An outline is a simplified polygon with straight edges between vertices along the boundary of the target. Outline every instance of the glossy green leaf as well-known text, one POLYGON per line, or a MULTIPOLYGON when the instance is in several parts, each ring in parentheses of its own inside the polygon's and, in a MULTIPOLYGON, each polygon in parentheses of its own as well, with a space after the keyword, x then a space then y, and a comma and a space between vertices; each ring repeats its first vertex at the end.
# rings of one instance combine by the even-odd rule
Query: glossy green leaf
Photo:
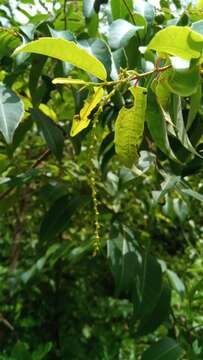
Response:
POLYGON ((121 19, 116 19, 111 25, 109 31, 108 40, 109 38, 109 44, 112 49, 116 49, 127 46, 131 38, 135 35, 138 30, 144 29, 144 27, 142 26, 136 26, 125 20, 121 19))
POLYGON ((161 292, 159 299, 155 307, 151 313, 141 318, 137 331, 137 336, 143 336, 154 331, 166 320, 168 316, 170 311, 171 293, 170 289, 165 285, 164 285, 161 292))
POLYGON ((130 167, 134 164, 138 157, 137 149, 140 144, 141 143, 144 129, 145 114, 147 99, 147 92, 146 88, 140 87, 131 87, 130 90, 133 96, 134 103, 132 107, 128 109, 129 108, 122 107, 118 115, 115 125, 115 149, 122 161, 126 166, 130 167))
POLYGON ((79 45, 80 45, 89 52, 93 54, 98 60, 102 62, 103 66, 104 65, 107 72, 108 76, 110 76, 112 64, 111 56, 111 52, 108 44, 102 39, 88 38, 90 39, 80 40, 78 41, 79 45))
POLYGON ((177 137, 180 141, 183 146, 189 151, 195 155, 198 155, 197 151, 195 149, 191 143, 191 142, 188 136, 185 126, 182 112, 181 99, 181 98, 175 95, 173 95, 172 98, 171 110, 171 114, 172 120, 175 126, 175 131, 177 135, 177 137))
POLYGON ((33 53, 49 56, 59 60, 66 61, 73 65, 78 67, 90 73, 96 77, 100 79, 105 80, 107 75, 104 67, 102 63, 92 55, 74 43, 74 42, 59 38, 40 38, 40 39, 29 43, 18 48, 15 50, 14 55, 22 52, 33 53))
POLYGON ((83 13, 86 18, 90 18, 93 15, 94 11, 94 6, 95 0, 83 0, 83 13))
POLYGON ((24 112, 24 106, 22 102, 19 98, 14 92, 7 88, 2 84, 0 84, 0 130, 4 137, 5 141, 9 144, 11 144, 13 139, 14 133, 20 122, 23 116, 24 112))
POLYGON ((56 30, 52 28, 48 25, 48 27, 51 37, 56 38, 60 38, 71 41, 76 42, 76 36, 71 32, 67 30, 56 30))
POLYGON ((138 13, 144 17, 149 25, 152 24, 153 21, 155 16, 155 10, 153 6, 153 5, 148 2, 144 0, 138 0, 134 1, 134 11, 138 13))
POLYGON ((129 239, 125 231, 121 232, 117 231, 116 232, 114 228, 114 233, 111 234, 111 239, 107 243, 107 256, 110 262, 111 267, 114 277, 116 285, 117 294, 119 294, 123 291, 128 292, 132 292, 133 286, 135 286, 135 277, 138 270, 139 265, 138 260, 138 253, 136 247, 136 243, 133 239, 129 239))
POLYGON ((200 107, 200 105, 202 94, 202 89, 201 84, 197 89, 197 91, 191 96, 190 103, 190 109, 188 114, 187 123, 187 127, 186 125, 187 130, 190 129, 191 125, 192 125, 195 118, 197 114, 200 107))
POLYGON ((203 47, 203 36, 193 31, 189 27, 175 26, 170 26, 162 30, 157 33, 150 42, 148 46, 148 49, 156 50, 159 53, 163 53, 171 55, 177 56, 186 60, 190 60, 193 58, 199 58, 201 55, 203 47))
POLYGON ((194 22, 191 27, 193 31, 194 31, 202 35, 203 35, 203 20, 199 20, 199 21, 194 22))
POLYGON ((147 111, 147 122, 148 128, 153 139, 162 152, 168 156, 173 160, 177 161, 177 159, 170 145, 167 130, 166 122, 159 106, 155 97, 151 91, 148 98, 147 111))
POLYGON ((36 121, 40 130, 41 130, 44 137, 50 150, 51 150, 58 160, 60 160, 62 156, 63 149, 64 143, 64 137, 62 132, 52 120, 40 110, 33 110, 31 114, 32 118, 32 119, 36 121))
POLYGON ((55 201, 55 202, 44 216, 40 229, 40 237, 42 240, 49 241, 62 232, 68 227, 70 220, 73 215, 81 205, 81 197, 78 195, 73 196, 71 199, 69 195, 65 195, 55 201))
POLYGON ((197 65, 193 65, 195 66, 191 66, 188 70, 177 71, 173 69, 169 69, 165 77, 165 84, 171 92, 177 95, 187 97, 185 96, 190 96, 196 92, 199 86, 200 82, 200 75, 199 68, 197 65))
POLYGON ((80 114, 74 116, 71 129, 70 135, 73 137, 80 133, 83 129, 87 128, 91 120, 89 117, 90 114, 101 101, 102 97, 104 96, 104 92, 103 88, 99 87, 101 88, 94 88, 94 94, 89 97, 85 102, 84 107, 80 110, 80 114))
POLYGON ((157 260, 153 257, 146 251, 142 258, 142 264, 140 272, 140 282, 139 286, 134 291, 134 301, 135 317, 142 318, 152 313, 155 308, 160 297, 162 286, 162 273, 161 268, 157 260))
POLYGON ((145 351, 141 359, 142 360, 178 360, 183 355, 183 351, 179 344, 177 344, 175 340, 172 339, 167 337, 159 341, 153 345, 148 349, 145 351))

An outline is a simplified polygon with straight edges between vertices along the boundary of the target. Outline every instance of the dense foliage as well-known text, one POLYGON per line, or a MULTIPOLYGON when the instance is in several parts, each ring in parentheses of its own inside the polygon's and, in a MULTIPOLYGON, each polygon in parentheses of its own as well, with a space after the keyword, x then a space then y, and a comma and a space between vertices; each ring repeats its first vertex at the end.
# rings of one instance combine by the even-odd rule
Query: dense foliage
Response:
POLYGON ((0 7, 0 204, 1 213, 0 234, 1 249, 0 262, 0 360, 82 359, 103 360, 201 360, 203 356, 203 264, 202 255, 203 231, 202 220, 203 182, 203 109, 202 100, 203 0, 188 4, 178 0, 170 1, 161 0, 156 8, 150 1, 138 0, 29 1, 23 0, 16 2, 1 0, 0 7))

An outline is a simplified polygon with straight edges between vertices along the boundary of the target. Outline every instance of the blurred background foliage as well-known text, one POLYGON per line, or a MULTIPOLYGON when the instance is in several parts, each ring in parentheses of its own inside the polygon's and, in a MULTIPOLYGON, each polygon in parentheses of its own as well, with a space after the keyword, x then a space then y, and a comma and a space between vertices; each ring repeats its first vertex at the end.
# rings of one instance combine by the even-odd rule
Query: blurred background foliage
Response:
MULTIPOLYGON (((154 146, 147 129, 145 139, 141 145, 139 163, 131 170, 121 166, 114 154, 112 119, 116 118, 123 101, 119 93, 115 94, 114 103, 104 109, 98 130, 98 158, 90 159, 88 148, 91 140, 89 128, 73 139, 68 136, 73 116, 80 111, 88 90, 71 87, 61 87, 51 84, 54 77, 69 75, 86 80, 88 75, 66 63, 40 56, 20 54, 15 58, 10 55, 22 41, 28 42, 42 36, 61 37, 78 42, 105 63, 109 78, 115 79, 120 68, 135 68, 142 72, 150 70, 154 60, 151 53, 142 54, 138 47, 145 47, 156 32, 169 25, 189 25, 203 19, 202 3, 196 6, 189 2, 161 0, 154 5, 149 1, 94 0, 84 1, 17 1, 0 0, 0 25, 9 31, 0 33, 0 79, 22 99, 25 109, 24 117, 17 129, 12 144, 7 145, 2 135, 0 141, 0 209, 1 213, 0 232, 0 338, 1 360, 79 359, 106 360, 158 359, 145 351, 157 341, 165 341, 162 346, 171 346, 168 339, 175 339, 177 346, 177 354, 171 354, 170 359, 201 360, 203 356, 203 223, 203 207, 202 158, 190 154, 174 139, 173 148, 178 156, 188 159, 183 166, 175 163, 154 146), (93 204, 90 196, 88 163, 93 160, 97 171, 96 179, 101 229, 101 249, 97 255, 93 256, 95 238, 93 204), (141 280, 144 260, 148 264, 146 270, 146 289, 139 307, 135 309, 136 286, 133 281, 138 271, 141 280), (111 23, 121 18, 133 26, 143 26, 142 30, 129 32, 122 23, 111 23), (48 125, 43 127, 43 121, 48 125)), ((198 126, 190 130, 201 150, 202 107, 198 114, 198 126)))

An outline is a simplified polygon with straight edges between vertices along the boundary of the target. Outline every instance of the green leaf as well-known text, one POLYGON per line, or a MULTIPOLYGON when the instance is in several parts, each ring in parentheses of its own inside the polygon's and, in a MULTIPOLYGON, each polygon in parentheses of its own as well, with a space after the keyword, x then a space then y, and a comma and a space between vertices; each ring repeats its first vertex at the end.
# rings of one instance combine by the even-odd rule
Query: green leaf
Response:
POLYGON ((80 45, 84 48, 90 53, 91 53, 100 61, 101 61, 104 66, 105 66, 108 76, 110 75, 111 71, 112 64, 111 53, 109 46, 103 39, 93 38, 94 39, 90 38, 89 39, 81 40, 78 41, 79 45, 80 45))
POLYGON ((108 40, 109 38, 109 44, 112 49, 117 49, 122 47, 126 47, 130 40, 135 34, 138 30, 144 29, 144 27, 142 26, 136 26, 127 21, 122 19, 118 19, 113 22, 110 26, 108 40))
POLYGON ((88 32, 89 37, 96 37, 98 34, 99 18, 98 14, 95 12, 93 12, 92 16, 90 18, 86 18, 86 24, 88 32))
POLYGON ((170 26, 162 30, 157 33, 150 42, 147 49, 152 49, 157 51, 158 53, 162 53, 177 56, 186 60, 190 60, 193 58, 198 58, 201 56, 203 45, 203 36, 193 31, 189 27, 175 26, 170 26))
POLYGON ((14 347, 12 353, 12 357, 16 360, 31 360, 32 358, 30 352, 29 353, 27 344, 20 341, 18 341, 14 347))
POLYGON ((49 25, 48 27, 51 37, 56 38, 60 38, 71 41, 76 42, 76 38, 74 34, 71 32, 67 30, 56 30, 52 28, 49 25))
POLYGON ((39 91, 38 84, 40 77, 42 73, 42 70, 44 66, 47 59, 43 56, 40 56, 33 54, 32 59, 32 66, 30 71, 29 80, 29 84, 30 94, 32 99, 32 103, 35 105, 39 103, 41 99, 41 92, 39 91))
POLYGON ((179 184, 181 179, 180 176, 171 175, 167 175, 165 180, 162 184, 162 189, 159 193, 156 200, 157 202, 169 192, 175 188, 176 188, 176 185, 179 184))
POLYGON ((171 293, 170 289, 165 285, 164 285, 161 292, 159 299, 155 307, 152 312, 146 316, 142 318, 141 317, 140 323, 138 327, 136 335, 140 337, 145 335, 154 331, 166 320, 168 316, 170 311, 171 293))
POLYGON ((90 18, 93 15, 94 11, 94 6, 95 0, 83 0, 83 13, 86 18, 90 18))
MULTIPOLYGON (((57 84, 74 85, 88 85, 89 83, 83 80, 70 78, 55 78, 52 82, 53 84, 57 84)), ((99 83, 98 84, 99 86, 99 83)))
POLYGON ((74 42, 59 38, 40 38, 40 39, 29 43, 25 45, 21 46, 15 50, 14 55, 22 52, 33 53, 49 56, 57 59, 62 61, 66 61, 73 65, 78 67, 88 72, 102 80, 105 80, 107 76, 106 71, 103 64, 97 59, 92 55, 85 50, 81 48, 77 45, 74 42))
POLYGON ((51 119, 47 116, 41 111, 39 110, 33 110, 31 114, 32 119, 37 122, 37 124, 39 128, 42 132, 45 139, 49 148, 53 153, 59 161, 61 159, 63 150, 64 142, 64 137, 62 132, 51 119))
POLYGON ((152 313, 157 304, 160 297, 162 286, 162 273, 160 265, 157 260, 153 257, 146 251, 142 258, 142 263, 140 275, 140 283, 136 290, 135 288, 134 300, 135 316, 141 318, 152 313))
POLYGON ((20 45, 21 42, 19 34, 18 34, 14 31, 15 30, 2 28, 0 26, 0 59, 11 54, 16 47, 20 45))
POLYGON ((119 295, 122 291, 131 292, 135 282, 136 273, 138 272, 139 265, 138 258, 137 245, 135 241, 127 236, 128 235, 124 230, 122 233, 114 228, 112 234, 111 239, 107 243, 107 256, 110 261, 111 268, 113 273, 116 285, 117 294, 119 295))
POLYGON ((173 160, 177 161, 177 159, 172 149, 171 148, 168 137, 166 123, 164 119, 164 117, 158 104, 155 97, 151 91, 148 97, 147 112, 147 122, 148 128, 153 139, 162 152, 168 156, 173 160))
POLYGON ((185 288, 184 284, 177 274, 174 271, 167 269, 166 272, 173 287, 179 294, 183 295, 185 292, 185 288))
POLYGON ((133 1, 131 0, 126 0, 128 7, 126 6, 123 0, 112 0, 110 1, 111 7, 111 11, 113 20, 124 18, 126 18, 129 13, 128 9, 128 8, 130 9, 133 13, 133 1))
POLYGON ((197 0, 196 4, 194 8, 196 11, 202 11, 203 7, 203 0, 197 0))
POLYGON ((154 19, 155 15, 155 11, 153 6, 146 1, 142 0, 136 1, 135 0, 134 11, 136 12, 143 16, 145 18, 149 25, 151 25, 154 19))
POLYGON ((71 199, 69 195, 66 195, 58 199, 57 199, 45 215, 42 222, 40 229, 40 237, 42 240, 49 241, 54 238, 60 233, 64 231, 68 227, 70 220, 73 215, 77 210, 81 204, 82 200, 80 196, 75 194, 71 199))
POLYGON ((191 27, 193 31, 194 31, 202 35, 203 35, 203 20, 199 20, 199 21, 193 23, 191 27))
POLYGON ((130 90, 133 96, 134 103, 132 107, 128 109, 129 108, 122 107, 118 115, 115 125, 115 148, 116 152, 119 156, 124 164, 128 167, 132 167, 138 157, 137 148, 141 143, 144 129, 145 113, 147 100, 147 92, 146 88, 140 87, 131 87, 130 90))
POLYGON ((145 351, 141 359, 142 360, 178 360, 182 356, 183 352, 182 348, 176 342, 176 341, 170 338, 166 337, 150 347, 150 348, 145 351))
POLYGON ((190 129, 191 125, 192 125, 195 118, 197 114, 200 107, 201 100, 202 94, 202 89, 201 84, 197 89, 197 91, 191 96, 190 103, 190 109, 188 114, 187 123, 187 127, 186 125, 187 130, 190 129))
POLYGON ((170 91, 175 94, 181 96, 190 96, 196 92, 199 86, 200 82, 200 75, 199 68, 196 63, 195 65, 190 67, 189 69, 180 71, 176 71, 175 69, 169 69, 165 75, 168 75, 164 77, 161 77, 165 79, 165 84, 170 91))
POLYGON ((38 346, 37 350, 34 351, 32 355, 32 360, 41 360, 47 357, 47 355, 51 350, 53 346, 54 345, 50 342, 48 342, 44 344, 38 346))
POLYGON ((169 90, 165 85, 161 79, 154 79, 152 83, 152 89, 155 93, 159 104, 160 105, 165 109, 166 109, 168 104, 169 104, 171 96, 171 94, 169 90))
POLYGON ((198 154, 195 149, 191 143, 186 130, 183 118, 182 109, 181 98, 178 96, 174 95, 172 96, 171 113, 172 119, 175 126, 175 132, 177 135, 177 137, 180 141, 183 146, 189 151, 195 155, 199 155, 198 154))
POLYGON ((180 192, 185 195, 192 197, 200 201, 203 201, 203 195, 197 192, 190 189, 180 189, 180 192))
POLYGON ((72 126, 70 134, 73 137, 80 133, 83 129, 87 128, 91 120, 90 118, 89 120, 89 116, 91 113, 100 102, 104 94, 104 90, 100 87, 101 88, 94 88, 94 94, 87 99, 83 107, 80 111, 80 112, 79 116, 75 115, 73 119, 72 126))
POLYGON ((0 130, 4 136, 5 140, 8 144, 11 144, 13 140, 14 133, 20 122, 23 116, 24 112, 24 106, 22 102, 16 95, 14 92, 4 86, 4 85, 0 84, 0 130))

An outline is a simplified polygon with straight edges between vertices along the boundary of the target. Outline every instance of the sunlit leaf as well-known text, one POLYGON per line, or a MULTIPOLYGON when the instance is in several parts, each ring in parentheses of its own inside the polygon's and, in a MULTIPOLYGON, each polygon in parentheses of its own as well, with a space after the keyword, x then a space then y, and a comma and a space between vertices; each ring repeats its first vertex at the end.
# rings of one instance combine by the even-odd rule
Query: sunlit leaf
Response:
POLYGON ((160 31, 153 37, 148 46, 148 49, 152 49, 157 51, 159 53, 163 53, 171 55, 177 56, 186 60, 190 60, 193 58, 199 58, 202 52, 203 46, 203 36, 193 31, 189 27, 175 26, 170 26, 160 31))
POLYGON ((89 117, 91 113, 100 102, 103 96, 104 96, 104 92, 103 88, 99 87, 101 88, 94 88, 94 94, 87 99, 83 107, 80 111, 80 114, 74 116, 71 130, 70 134, 73 138, 75 136, 84 129, 87 128, 91 120, 89 117))
POLYGON ((103 65, 99 60, 77 45, 72 41, 67 40, 59 38, 41 38, 37 40, 21 46, 15 50, 14 55, 23 52, 30 53, 34 53, 48 56, 59 60, 66 61, 73 65, 78 67, 90 73, 96 77, 100 79, 105 80, 107 75, 105 69, 103 65))
POLYGON ((123 0, 112 0, 110 1, 111 7, 111 11, 113 19, 114 20, 124 18, 126 18, 127 15, 129 15, 129 13, 128 9, 129 8, 132 12, 133 10, 133 0, 126 0, 127 6, 128 4, 128 8, 126 7, 126 6, 123 0))
POLYGON ((52 81, 54 85, 55 84, 59 84, 72 85, 85 85, 89 83, 84 81, 84 80, 69 78, 56 78, 52 81))
POLYGON ((135 162, 138 158, 137 150, 142 140, 143 133, 144 129, 145 113, 147 101, 147 92, 146 88, 140 87, 131 87, 130 90, 133 96, 134 103, 131 108, 122 107, 118 115, 115 125, 115 148, 116 152, 119 156, 122 161, 126 166, 131 167, 135 162))

